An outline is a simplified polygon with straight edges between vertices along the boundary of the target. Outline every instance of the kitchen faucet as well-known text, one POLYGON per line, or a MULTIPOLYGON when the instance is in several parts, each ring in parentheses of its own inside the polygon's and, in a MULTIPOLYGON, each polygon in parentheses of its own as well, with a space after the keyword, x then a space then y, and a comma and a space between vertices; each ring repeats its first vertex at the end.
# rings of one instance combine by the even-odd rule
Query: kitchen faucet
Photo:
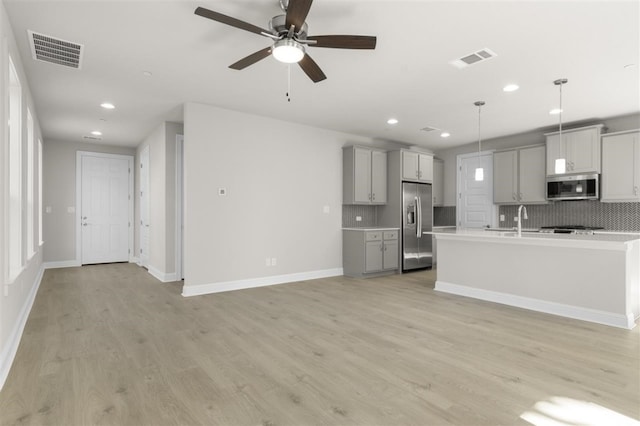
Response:
POLYGON ((528 220, 527 210, 525 206, 524 205, 520 205, 518 209, 518 215, 517 232, 517 236, 521 238, 522 232, 522 223, 521 225, 522 219, 528 220), (522 211, 524 208, 524 218, 522 215, 522 211))

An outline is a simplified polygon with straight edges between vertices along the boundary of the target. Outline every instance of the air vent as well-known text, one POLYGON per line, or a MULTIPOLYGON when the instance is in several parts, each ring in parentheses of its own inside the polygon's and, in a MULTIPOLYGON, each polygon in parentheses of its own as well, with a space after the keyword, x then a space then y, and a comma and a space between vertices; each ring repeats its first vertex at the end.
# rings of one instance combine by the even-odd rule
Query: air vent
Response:
POLYGON ((86 135, 85 136, 84 134, 83 139, 88 140, 99 141, 103 139, 101 137, 86 135))
POLYGON ((33 59, 65 66, 77 69, 81 69, 81 64, 83 52, 83 45, 76 43, 59 39, 53 37, 28 30, 31 50, 33 59))
POLYGON ((420 130, 425 132, 429 132, 437 130, 439 130, 440 129, 433 127, 427 126, 425 127, 420 129, 420 130))
POLYGON ((487 60, 496 57, 496 53, 487 48, 485 48, 470 54, 464 56, 458 59, 452 61, 449 63, 456 67, 461 69, 487 60))

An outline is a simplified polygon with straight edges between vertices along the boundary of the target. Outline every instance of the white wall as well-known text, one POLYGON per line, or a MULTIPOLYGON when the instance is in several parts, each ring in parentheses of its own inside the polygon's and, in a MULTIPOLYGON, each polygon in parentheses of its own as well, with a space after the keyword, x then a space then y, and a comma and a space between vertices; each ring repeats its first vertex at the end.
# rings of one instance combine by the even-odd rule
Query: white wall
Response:
MULTIPOLYGON (((38 182, 39 178, 37 170, 37 140, 42 138, 38 122, 37 114, 12 30, 8 20, 4 4, 0 2, 0 38, 3 44, 0 50, 0 139, 0 277, 1 284, 0 295, 0 389, 4 383, 20 340, 21 335, 40 281, 42 272, 42 247, 35 243, 35 255, 25 258, 24 267, 15 278, 9 282, 7 258, 9 250, 7 234, 9 224, 7 211, 9 191, 8 182, 8 117, 7 113, 8 97, 8 71, 10 55, 16 68, 22 89, 22 149, 23 211, 22 219, 23 231, 23 250, 26 254, 26 228, 27 224, 26 203, 27 163, 27 125, 26 112, 28 107, 34 119, 35 131, 34 168, 35 172, 34 181, 38 182)), ((35 241, 39 241, 38 226, 39 197, 37 190, 34 194, 34 211, 33 224, 35 241)))
POLYGON ((371 143, 369 139, 190 102, 185 105, 184 127, 185 133, 184 156, 185 182, 185 295, 197 293, 192 287, 207 286, 202 292, 209 292, 228 287, 239 287, 286 281, 291 276, 322 274, 336 275, 341 273, 342 146, 352 143, 371 143), (266 257, 277 259, 277 266, 265 266, 266 257), (227 196, 218 196, 219 187, 227 190, 227 196), (329 213, 322 213, 325 206, 329 207, 329 213))
MULTIPOLYGON (((176 227, 176 200, 175 187, 176 135, 183 133, 183 124, 166 122, 155 128, 152 132, 137 148, 136 174, 136 205, 139 206, 139 160, 140 152, 149 145, 149 220, 150 224, 149 237, 149 259, 148 270, 161 281, 175 281, 176 263, 175 231, 176 227)), ((139 213, 137 213, 136 227, 135 231, 136 241, 135 253, 139 256, 139 213)))

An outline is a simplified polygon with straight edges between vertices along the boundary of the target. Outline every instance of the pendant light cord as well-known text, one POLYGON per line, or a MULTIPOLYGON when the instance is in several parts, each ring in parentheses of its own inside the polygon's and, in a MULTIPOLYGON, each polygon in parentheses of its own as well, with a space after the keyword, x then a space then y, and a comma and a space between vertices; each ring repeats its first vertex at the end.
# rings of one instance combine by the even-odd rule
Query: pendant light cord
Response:
POLYGON ((479 105, 478 106, 478 158, 480 158, 481 148, 481 110, 482 104, 481 104, 479 105))

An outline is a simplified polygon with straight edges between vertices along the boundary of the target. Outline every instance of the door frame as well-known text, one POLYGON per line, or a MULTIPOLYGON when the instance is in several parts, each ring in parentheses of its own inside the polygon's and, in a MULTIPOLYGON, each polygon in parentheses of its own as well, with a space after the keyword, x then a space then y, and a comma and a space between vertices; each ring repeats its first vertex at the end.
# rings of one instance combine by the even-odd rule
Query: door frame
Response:
MULTIPOLYGON (((456 160, 456 227, 459 227, 461 222, 461 207, 460 203, 461 199, 462 183, 462 175, 461 171, 462 165, 462 161, 471 158, 478 157, 493 156, 493 150, 483 151, 457 155, 456 160)), ((492 198, 489 201, 491 205, 491 227, 495 227, 497 222, 497 209, 492 198)), ((485 175, 490 173, 493 177, 493 162, 491 162, 491 169, 484 171, 485 175)), ((492 189, 491 188, 493 194, 493 187, 492 189)))
POLYGON ((184 254, 183 239, 184 203, 184 135, 176 134, 176 186, 175 190, 176 198, 175 206, 176 204, 175 242, 175 268, 177 281, 184 279, 184 254))
POLYGON ((136 199, 139 200, 138 206, 139 206, 138 216, 135 223, 139 224, 138 241, 138 250, 135 254, 135 258, 137 258, 137 264, 145 268, 148 268, 149 254, 149 247, 147 247, 147 252, 144 257, 147 261, 143 261, 143 256, 141 255, 142 245, 142 239, 143 227, 148 226, 149 225, 142 222, 143 217, 142 208, 142 200, 141 194, 143 189, 142 186, 144 181, 147 200, 147 221, 149 218, 149 209, 150 203, 149 199, 150 189, 150 145, 145 145, 140 151, 138 155, 138 162, 136 166, 138 171, 138 192, 136 192, 136 199), (146 181, 142 177, 142 157, 146 150, 147 169, 146 172, 146 181))
POLYGON ((126 159, 128 162, 129 173, 128 186, 129 193, 128 198, 128 219, 129 225, 128 238, 129 262, 133 262, 133 256, 134 226, 132 226, 134 218, 134 202, 132 195, 134 191, 133 182, 133 173, 134 157, 130 155, 110 154, 98 152, 82 151, 76 151, 76 205, 75 209, 76 217, 76 257, 75 261, 78 266, 82 266, 82 228, 81 224, 82 188, 82 161, 84 156, 120 159, 126 159))

